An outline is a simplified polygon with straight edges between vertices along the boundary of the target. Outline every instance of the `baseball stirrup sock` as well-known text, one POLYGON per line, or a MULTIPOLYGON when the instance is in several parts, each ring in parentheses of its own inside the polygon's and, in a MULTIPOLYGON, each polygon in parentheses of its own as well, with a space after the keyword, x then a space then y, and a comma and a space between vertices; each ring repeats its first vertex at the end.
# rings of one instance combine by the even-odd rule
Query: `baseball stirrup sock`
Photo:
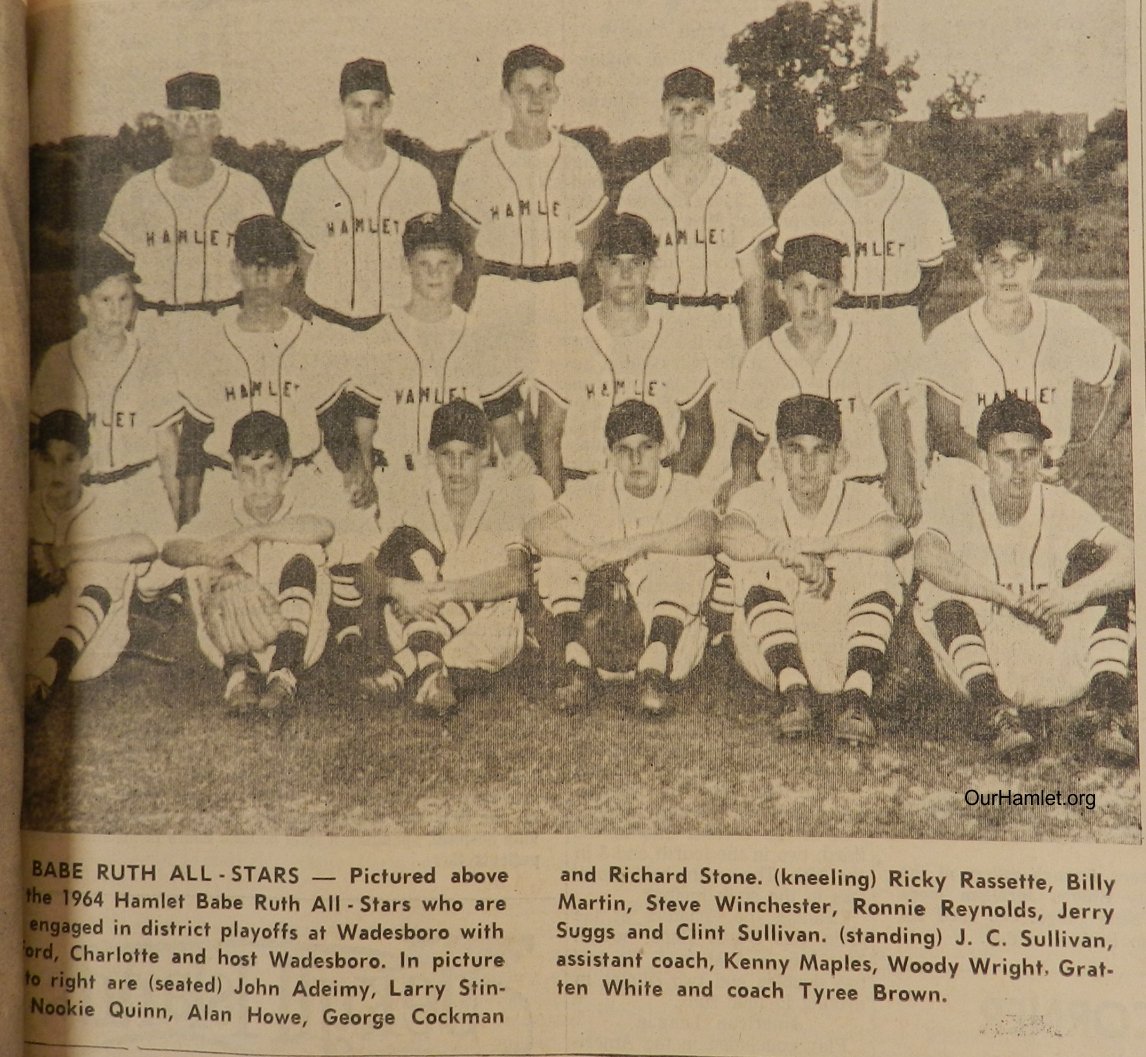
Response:
POLYGON ((683 623, 676 617, 663 614, 658 614, 653 617, 650 627, 648 643, 638 662, 637 672, 654 671, 667 675, 683 631, 683 623))
POLYGON ((998 683, 986 647, 981 628, 973 611, 966 603, 955 600, 941 602, 934 610, 934 624, 938 636, 953 664, 958 678, 974 701, 994 701, 999 693, 998 683))
POLYGON ((874 682, 882 673, 887 645, 894 621, 895 603, 888 592, 876 592, 855 602, 849 612, 846 626, 847 642, 847 673, 843 690, 859 689, 870 697, 874 682))
POLYGON ((363 633, 361 618, 364 595, 364 575, 360 563, 346 563, 330 567, 329 572, 331 583, 331 604, 329 610, 329 617, 333 639, 336 644, 361 640, 363 633))
POLYGON ((52 682, 53 689, 57 689, 66 682, 82 652, 94 637, 111 608, 111 595, 104 587, 90 584, 81 591, 68 623, 48 654, 49 658, 55 662, 56 670, 52 682))
POLYGON ((715 574, 708 602, 708 612, 710 632, 713 639, 731 631, 732 617, 735 609, 733 580, 728 568, 724 563, 717 561, 715 569, 715 574))
POLYGON ((1090 677, 1094 680, 1105 673, 1123 679, 1128 679, 1130 656, 1136 633, 1135 603, 1129 593, 1121 593, 1108 600, 1105 610, 1088 642, 1087 659, 1090 677))
POLYGON ((304 663, 305 647, 313 617, 314 597, 317 581, 317 573, 313 560, 301 555, 296 555, 285 565, 281 574, 278 595, 280 611, 288 626, 277 638, 271 668, 276 669, 287 669, 293 673, 301 670, 304 663))
POLYGON ((797 637, 794 613, 788 600, 777 591, 760 586, 754 586, 749 591, 743 604, 748 631, 760 654, 777 680, 777 688, 782 693, 793 687, 808 685, 808 679, 797 637))

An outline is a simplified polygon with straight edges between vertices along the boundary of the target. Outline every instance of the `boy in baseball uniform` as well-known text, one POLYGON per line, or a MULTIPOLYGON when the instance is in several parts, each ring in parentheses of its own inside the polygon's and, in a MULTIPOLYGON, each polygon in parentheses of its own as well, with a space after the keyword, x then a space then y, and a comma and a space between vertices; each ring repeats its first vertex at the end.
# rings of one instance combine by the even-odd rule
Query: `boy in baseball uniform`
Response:
POLYGON ((697 480, 661 464, 667 453, 664 426, 656 408, 648 403, 630 399, 610 409, 604 429, 614 468, 569 484, 561 498, 526 526, 526 540, 542 560, 537 579, 542 602, 554 620, 565 667, 555 695, 560 709, 573 711, 589 702, 598 661, 589 651, 583 609, 591 579, 608 577, 634 601, 643 629, 643 645, 635 666, 638 708, 651 715, 671 708, 673 690, 701 661, 708 634, 701 607, 711 587, 718 522, 708 492, 697 480))
POLYGON ((386 669, 362 682, 371 694, 408 697, 435 716, 448 714, 456 706, 457 694, 451 672, 498 671, 513 661, 523 647, 524 627, 517 599, 530 587, 530 562, 523 538, 523 524, 552 498, 547 486, 535 474, 513 479, 487 465, 488 427, 483 410, 466 400, 452 400, 434 410, 427 441, 434 468, 407 506, 382 512, 390 526, 374 564, 378 596, 384 600, 382 620, 394 653, 386 669))
POLYGON ((903 590, 893 559, 909 550, 912 541, 876 484, 849 480, 839 471, 843 419, 836 402, 820 395, 806 394, 786 398, 779 406, 773 429, 784 477, 773 486, 759 481, 734 495, 721 529, 722 549, 733 561, 736 607, 732 632, 738 659, 752 678, 780 695, 782 707, 777 726, 783 738, 809 735, 813 726, 812 691, 836 695, 833 736, 851 744, 871 744, 877 734, 869 711, 872 693, 882 674, 887 643, 903 590))
POLYGON ((319 661, 327 640, 330 588, 325 547, 335 535, 332 522, 288 486, 294 468, 287 422, 268 411, 256 410, 238 419, 230 431, 231 487, 214 491, 198 514, 164 547, 164 558, 172 565, 206 574, 189 578, 200 647, 211 663, 223 669, 226 680, 223 701, 229 712, 276 711, 295 701, 299 674, 319 661), (259 654, 222 655, 205 629, 203 586, 207 575, 241 569, 277 598, 286 626, 272 645, 259 654))
POLYGON ((987 407, 978 418, 976 442, 982 452, 985 472, 964 463, 942 463, 931 476, 915 547, 916 566, 924 581, 918 596, 915 620, 943 675, 972 704, 974 731, 993 740, 993 752, 1004 760, 1029 754, 1034 740, 1022 724, 1017 707, 1036 708, 1064 705, 1087 693, 1099 720, 1093 743, 1100 754, 1117 763, 1133 763, 1137 749, 1123 729, 1131 703, 1129 667, 1134 641, 1134 562, 1132 542, 1108 524, 1082 500, 1064 488, 1041 482, 1045 443, 1052 438, 1036 404, 1011 394, 987 407))

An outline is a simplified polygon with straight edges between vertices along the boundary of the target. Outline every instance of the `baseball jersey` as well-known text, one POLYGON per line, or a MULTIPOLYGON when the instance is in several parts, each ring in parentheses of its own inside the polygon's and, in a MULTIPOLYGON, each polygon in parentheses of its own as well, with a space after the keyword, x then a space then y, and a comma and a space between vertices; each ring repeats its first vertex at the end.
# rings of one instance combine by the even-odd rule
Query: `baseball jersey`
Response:
POLYGON ((829 344, 814 364, 793 343, 785 326, 753 346, 747 354, 730 405, 731 414, 762 439, 773 436, 779 404, 785 399, 806 393, 834 399, 841 412, 843 446, 848 455, 846 471, 849 476, 875 476, 887 470, 875 409, 900 389, 902 371, 882 343, 874 341, 862 319, 837 319, 835 332, 829 344))
POLYGON ((82 331, 69 341, 52 347, 45 354, 36 371, 31 388, 30 405, 33 421, 54 410, 69 409, 84 417, 90 430, 92 473, 103 473, 150 461, 157 455, 154 431, 155 393, 161 388, 156 353, 142 349, 137 336, 129 333, 124 349, 112 360, 104 361, 90 352, 82 331))
POLYGON ((938 265, 955 244, 946 210, 935 187, 918 175, 889 165, 887 179, 879 192, 857 197, 843 179, 840 165, 801 188, 780 212, 780 232, 773 254, 781 260, 785 243, 792 238, 813 234, 829 237, 848 247, 843 263, 842 290, 855 296, 913 292, 921 279, 921 268, 938 265))
POLYGON ((682 194, 668 177, 664 159, 625 185, 619 200, 618 212, 638 214, 649 223, 658 239, 659 251, 650 271, 649 286, 656 293, 683 296, 734 295, 743 283, 736 258, 778 231, 759 185, 747 173, 713 157, 704 181, 689 195, 682 194))
POLYGON ((197 322, 194 362, 188 360, 184 346, 165 351, 169 379, 156 404, 156 422, 172 421, 183 411, 213 428, 204 443, 205 452, 230 464, 229 447, 233 424, 254 410, 266 410, 286 420, 295 459, 311 457, 322 447, 317 415, 331 405, 347 384, 346 366, 330 350, 339 348, 337 328, 318 320, 307 322, 288 310, 285 323, 277 332, 247 332, 238 325, 239 306, 197 322))
POLYGON ((125 518, 125 512, 117 497, 117 490, 97 485, 86 485, 76 505, 62 512, 54 512, 45 504, 43 492, 33 491, 29 504, 29 536, 32 541, 57 545, 94 542, 131 533, 145 534, 158 546, 172 536, 171 509, 163 504, 132 509, 130 519, 125 518))
POLYGON ((313 255, 306 272, 305 289, 308 296, 321 306, 351 317, 369 317, 388 312, 408 301, 411 287, 401 239, 407 220, 424 213, 441 211, 440 195, 433 177, 427 168, 390 148, 379 166, 364 170, 348 161, 342 146, 304 164, 294 177, 282 216, 313 255))
POLYGON ((213 175, 198 187, 183 187, 171 181, 169 161, 130 178, 114 197, 100 237, 132 260, 141 279, 137 289, 145 302, 187 304, 230 299, 238 293, 238 281, 233 272, 233 237, 236 226, 247 217, 274 213, 262 184, 255 177, 215 161, 213 175))
POLYGON ((1036 483, 1025 515, 1013 525, 1001 525, 991 497, 988 476, 975 468, 957 467, 949 474, 939 471, 933 474, 923 495, 923 516, 914 533, 933 532, 948 543, 952 555, 980 573, 1019 593, 1061 584, 1070 550, 1081 540, 1095 540, 1106 526, 1101 517, 1083 500, 1064 488, 1036 483))
POLYGON ((1011 393, 1038 405, 1045 425, 1053 432, 1046 449, 1057 457, 1071 437, 1074 380, 1105 387, 1112 386, 1126 346, 1101 323, 1072 304, 1033 296, 1031 322, 1017 334, 1002 333, 992 326, 985 316, 985 298, 978 301, 938 325, 926 341, 922 380, 959 406, 961 425, 974 437, 982 409, 1011 393))
POLYGON ((483 259, 521 266, 542 266, 581 262, 582 250, 576 235, 598 216, 606 204, 602 175, 588 150, 572 138, 553 132, 546 146, 528 151, 511 146, 504 131, 482 139, 468 148, 460 160, 453 185, 451 207, 477 229, 475 250, 483 259))
POLYGON ((634 335, 618 336, 606 330, 596 307, 584 313, 579 329, 569 336, 568 344, 538 365, 533 381, 567 411, 561 447, 564 467, 591 473, 605 468, 609 452, 605 439, 605 423, 611 407, 626 400, 639 399, 654 405, 660 412, 671 451, 679 448, 683 430, 681 412, 695 406, 711 389, 713 384, 703 350, 686 341, 687 331, 669 326, 663 306, 651 306, 646 327, 634 335))
POLYGON ((674 527, 684 522, 696 511, 712 509, 711 495, 706 487, 696 479, 661 467, 656 489, 650 496, 642 498, 631 495, 625 488, 619 472, 599 473, 582 480, 570 481, 557 503, 571 518, 570 535, 588 545, 674 527))
POLYGON ((741 514, 750 521, 757 532, 769 539, 797 539, 842 534, 861 528, 882 517, 895 518, 879 485, 855 482, 836 475, 831 480, 823 503, 817 512, 807 516, 799 511, 786 485, 782 483, 775 487, 764 481, 757 482, 737 492, 730 502, 728 514, 741 514))

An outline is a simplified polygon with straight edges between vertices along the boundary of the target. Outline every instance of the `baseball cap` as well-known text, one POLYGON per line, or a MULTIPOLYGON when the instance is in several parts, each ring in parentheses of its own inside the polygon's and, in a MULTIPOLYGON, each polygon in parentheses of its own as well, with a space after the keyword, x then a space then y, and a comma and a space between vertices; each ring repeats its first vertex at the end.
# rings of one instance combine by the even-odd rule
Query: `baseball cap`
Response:
POLYGON ((1007 240, 1023 246, 1034 253, 1039 247, 1039 224, 1037 218, 1020 211, 994 209, 976 215, 972 225, 972 238, 975 256, 980 258, 1007 240))
POLYGON ((460 255, 464 255, 465 241, 457 222, 451 214, 427 212, 407 220, 402 237, 404 255, 409 259, 417 250, 428 247, 449 249, 460 255))
POLYGON ((1030 435, 1044 441, 1052 435, 1051 430, 1043 423, 1038 406, 1009 392, 1006 397, 987 406, 979 418, 976 440, 979 448, 986 451, 991 437, 1006 433, 1018 433, 1030 435))
POLYGON ((842 257, 847 254, 847 246, 835 240, 821 235, 812 234, 790 239, 784 244, 781 265, 781 279, 785 280, 801 272, 807 272, 820 278, 839 283, 842 275, 842 257))
POLYGON ((281 417, 264 410, 256 410, 245 415, 236 422, 232 430, 229 452, 233 460, 243 456, 255 456, 270 452, 285 460, 289 460, 291 455, 288 425, 281 417))
POLYGON ((386 64, 380 60, 360 58, 346 64, 342 70, 340 80, 340 99, 345 100, 348 95, 361 90, 375 90, 390 96, 394 94, 388 75, 386 64))
POLYGON ((840 126, 851 126, 867 121, 877 121, 890 122, 898 111, 897 97, 890 85, 872 81, 865 81, 840 93, 835 109, 835 123, 840 126))
POLYGON ((665 438, 662 420, 658 410, 652 405, 636 400, 627 400, 613 407, 606 420, 605 431, 606 440, 610 449, 621 440, 634 435, 643 435, 658 443, 663 442, 665 438))
POLYGON ((503 61, 502 76, 503 87, 508 89, 515 73, 520 70, 538 68, 546 69, 556 75, 564 69, 565 64, 560 58, 538 45, 529 44, 509 52, 503 61))
POLYGON ((487 423, 484 411, 473 403, 463 400, 454 400, 437 408, 432 417, 428 447, 433 450, 453 441, 461 441, 478 448, 484 448, 488 441, 487 423))
POLYGON ((686 99, 703 99, 715 102, 715 81, 709 74, 695 67, 687 67, 675 71, 666 76, 663 83, 662 102, 674 97, 686 99))
POLYGON ((776 440, 779 444, 793 437, 804 436, 817 437, 833 445, 840 443, 842 434, 841 413, 835 402, 827 397, 809 394, 802 394, 786 399, 780 403, 777 414, 776 427, 776 440))
POLYGON ((88 294, 109 277, 123 275, 131 284, 139 284, 140 278, 134 269, 134 261, 100 239, 88 245, 82 250, 74 272, 74 287, 77 294, 88 294))
POLYGON ((622 213, 612 217, 602 225, 601 233, 595 249, 598 256, 605 258, 621 255, 634 255, 652 258, 656 256, 658 249, 658 241, 651 227, 643 217, 628 213, 622 213))
POLYGON ((218 110, 221 100, 220 80, 216 75, 193 72, 188 72, 170 79, 166 83, 166 91, 167 107, 172 110, 181 110, 194 107, 203 110, 218 110))
POLYGON ((234 233, 234 251, 236 259, 243 265, 260 264, 275 267, 280 267, 297 261, 299 256, 298 242, 288 225, 272 216, 263 214, 248 218, 239 223, 234 233))
POLYGON ((43 453, 51 441, 58 440, 70 443, 78 450, 81 456, 85 456, 90 448, 90 431, 87 423, 83 416, 71 409, 56 409, 42 416, 36 424, 33 436, 33 450, 43 453))

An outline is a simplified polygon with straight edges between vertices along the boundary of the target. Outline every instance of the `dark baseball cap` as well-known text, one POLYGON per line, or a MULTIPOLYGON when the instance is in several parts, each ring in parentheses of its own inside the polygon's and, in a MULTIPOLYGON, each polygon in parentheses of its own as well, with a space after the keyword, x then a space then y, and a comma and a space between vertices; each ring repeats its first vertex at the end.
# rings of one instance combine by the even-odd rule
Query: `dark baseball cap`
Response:
POLYGON ((433 450, 453 441, 462 441, 476 448, 484 448, 488 442, 488 430, 486 416, 483 410, 473 403, 463 400, 454 400, 436 409, 432 417, 428 447, 433 450))
POLYGON ((975 256, 979 259, 1005 241, 1012 241, 1035 253, 1039 247, 1040 227, 1037 218, 1021 211, 996 209, 991 209, 976 216, 972 224, 972 239, 975 256))
POLYGON ((229 452, 233 460, 245 456, 257 456, 270 452, 285 461, 291 458, 289 431, 287 424, 281 417, 264 410, 256 410, 245 415, 236 422, 232 430, 229 452))
POLYGON ((529 44, 509 52, 503 61, 502 74, 503 88, 508 89, 515 73, 521 70, 537 68, 545 69, 556 75, 564 69, 565 64, 560 58, 538 45, 529 44))
POLYGON ((987 406, 981 414, 978 423, 976 440, 979 448, 986 451, 992 437, 1006 433, 1028 434, 1043 442, 1053 434, 1043 422, 1038 406, 1009 392, 1004 398, 987 406))
POLYGON ((696 99, 703 99, 711 102, 715 102, 715 81, 708 73, 695 67, 687 67, 675 71, 666 76, 663 83, 662 102, 671 98, 696 99))
POLYGON ((280 267, 297 261, 299 257, 299 246, 294 234, 288 225, 273 216, 264 214, 248 218, 239 223, 234 233, 234 251, 236 259, 243 265, 265 265, 273 267, 280 267))
POLYGON ((32 449, 37 452, 46 453, 48 444, 52 441, 64 441, 73 445, 83 457, 90 451, 90 431, 87 422, 83 416, 71 409, 56 409, 42 416, 36 424, 33 434, 32 449))
POLYGON ((447 249, 464 256, 465 240, 458 222, 452 214, 426 212, 408 220, 403 231, 402 240, 404 255, 409 259, 417 250, 425 248, 447 249))
POLYGON ((643 435, 658 443, 664 442, 665 437, 662 419, 657 409, 652 405, 636 400, 627 400, 613 407, 606 420, 605 431, 606 440, 610 449, 620 441, 630 436, 643 435))
POLYGON ((780 403, 777 414, 776 427, 776 441, 779 445, 788 439, 800 436, 814 436, 834 445, 840 442, 842 435, 841 413, 835 402, 823 396, 808 394, 802 394, 786 399, 780 403))
POLYGON ((634 255, 647 257, 651 259, 656 256, 658 249, 658 240, 648 222, 642 217, 627 212, 613 216, 603 223, 595 250, 598 256, 606 258, 622 255, 634 255))
POLYGON ((140 280, 132 260, 111 246, 101 240, 96 240, 82 249, 73 274, 75 293, 87 295, 108 278, 121 275, 133 284, 138 284, 140 280))
POLYGON ((790 239, 784 244, 781 265, 781 279, 785 280, 801 272, 807 272, 820 278, 839 283, 842 275, 842 258, 849 252, 844 244, 825 236, 812 234, 790 239))
POLYGON ((890 122, 899 111, 896 94, 890 85, 873 81, 867 81, 841 92, 835 108, 835 124, 846 128, 867 121, 890 122))
POLYGON ((388 76, 386 64, 380 60, 360 58, 346 64, 342 70, 340 80, 340 99, 345 100, 348 95, 361 90, 370 90, 379 91, 390 97, 394 92, 388 76))
POLYGON ((205 110, 218 110, 221 100, 221 90, 219 78, 215 75, 193 72, 188 72, 170 79, 166 83, 166 96, 168 108, 174 110, 193 108, 205 110))

